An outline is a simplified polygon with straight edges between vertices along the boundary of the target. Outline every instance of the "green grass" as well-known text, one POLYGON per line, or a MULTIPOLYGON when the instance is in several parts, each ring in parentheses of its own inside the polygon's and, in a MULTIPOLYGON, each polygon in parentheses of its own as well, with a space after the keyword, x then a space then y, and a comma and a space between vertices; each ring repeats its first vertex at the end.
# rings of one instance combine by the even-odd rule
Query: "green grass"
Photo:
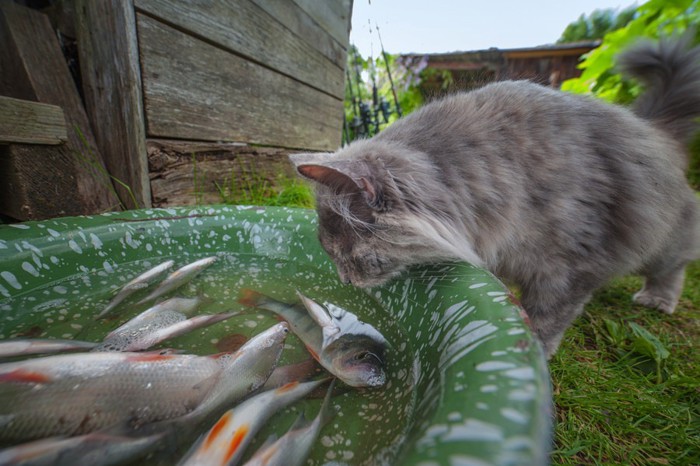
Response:
POLYGON ((670 316, 633 304, 630 297, 641 285, 641 278, 627 277, 614 282, 596 294, 586 308, 586 312, 567 332, 559 351, 551 361, 550 366, 556 410, 553 464, 700 465, 700 291, 700 261, 688 266, 683 296, 676 312, 670 316))
POLYGON ((279 206, 313 208, 315 204, 313 191, 308 184, 298 179, 281 176, 273 183, 262 177, 253 175, 252 179, 248 179, 244 181, 236 180, 233 175, 230 182, 226 182, 222 185, 216 184, 223 203, 228 204, 239 205, 279 206))

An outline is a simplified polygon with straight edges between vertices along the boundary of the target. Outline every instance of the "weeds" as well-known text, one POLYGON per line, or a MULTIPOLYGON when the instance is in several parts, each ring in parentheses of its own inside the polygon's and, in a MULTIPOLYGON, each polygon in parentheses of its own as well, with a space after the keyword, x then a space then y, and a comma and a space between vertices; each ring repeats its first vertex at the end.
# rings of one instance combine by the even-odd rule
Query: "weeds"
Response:
POLYGON ((242 205, 282 206, 312 208, 314 204, 314 196, 310 187, 300 180, 279 175, 274 184, 260 175, 253 173, 249 177, 245 177, 241 180, 237 180, 233 171, 230 180, 226 181, 221 185, 215 181, 215 185, 224 204, 242 205))
POLYGON ((568 330, 561 348, 550 363, 556 408, 554 464, 700 465, 700 358, 697 351, 700 338, 700 261, 688 266, 684 291, 676 312, 670 316, 635 305, 631 302, 631 294, 641 286, 641 279, 630 277, 618 280, 598 293, 586 308, 586 314, 568 330))
POLYGON ((116 183, 122 187, 128 194, 133 203, 134 208, 139 208, 139 204, 130 186, 117 178, 110 174, 100 162, 79 126, 75 125, 74 129, 87 152, 87 156, 81 152, 77 152, 78 157, 98 174, 101 175, 99 179, 103 184, 109 188, 119 202, 121 210, 127 210, 126 206, 122 202, 112 182, 116 183))

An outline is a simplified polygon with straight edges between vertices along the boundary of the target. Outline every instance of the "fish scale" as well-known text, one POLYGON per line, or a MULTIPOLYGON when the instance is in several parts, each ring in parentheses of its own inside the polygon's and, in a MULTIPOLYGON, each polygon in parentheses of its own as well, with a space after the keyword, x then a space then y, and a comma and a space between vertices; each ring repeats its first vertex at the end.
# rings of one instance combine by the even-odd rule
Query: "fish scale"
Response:
POLYGON ((11 416, 0 432, 0 442, 17 442, 55 435, 77 435, 120 424, 136 425, 173 418, 190 412, 200 403, 213 385, 223 363, 215 358, 190 355, 174 355, 162 356, 151 353, 91 353, 76 355, 62 355, 0 365, 0 397, 3 401, 0 411, 0 417, 11 416), (47 378, 47 383, 36 383, 42 377, 47 378))

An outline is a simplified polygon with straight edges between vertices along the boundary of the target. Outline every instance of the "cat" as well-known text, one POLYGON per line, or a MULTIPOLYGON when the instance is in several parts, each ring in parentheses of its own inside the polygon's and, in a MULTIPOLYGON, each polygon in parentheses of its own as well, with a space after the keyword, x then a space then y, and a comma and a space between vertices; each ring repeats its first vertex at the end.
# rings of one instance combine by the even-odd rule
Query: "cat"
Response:
POLYGON ((521 302, 548 358, 554 354, 567 327, 581 312, 594 291, 616 276, 637 272, 645 277, 644 287, 633 296, 636 303, 672 314, 682 291, 685 265, 700 256, 700 203, 684 176, 688 163, 687 145, 696 130, 695 118, 700 116, 700 48, 690 48, 690 35, 637 44, 619 56, 618 65, 625 74, 639 80, 647 88, 629 110, 591 97, 570 94, 524 81, 504 81, 435 101, 399 120, 371 139, 356 141, 332 154, 312 153, 290 155, 299 174, 315 183, 320 243, 335 263, 341 282, 369 288, 385 282, 415 264, 448 260, 463 260, 482 267, 521 290, 521 302))

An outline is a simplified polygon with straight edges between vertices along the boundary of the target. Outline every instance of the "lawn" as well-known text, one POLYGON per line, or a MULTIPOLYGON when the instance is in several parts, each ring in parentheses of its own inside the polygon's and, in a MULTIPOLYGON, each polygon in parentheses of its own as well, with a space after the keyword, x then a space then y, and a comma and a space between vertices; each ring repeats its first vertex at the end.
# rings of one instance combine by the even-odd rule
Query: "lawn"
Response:
POLYGON ((700 260, 688 267, 684 292, 676 312, 670 316, 632 304, 631 295, 641 286, 641 279, 634 277, 619 279, 598 292, 586 308, 586 312, 567 333, 560 349, 550 363, 555 405, 555 447, 552 457, 552 464, 700 465, 700 354, 698 350, 700 339, 700 260))

